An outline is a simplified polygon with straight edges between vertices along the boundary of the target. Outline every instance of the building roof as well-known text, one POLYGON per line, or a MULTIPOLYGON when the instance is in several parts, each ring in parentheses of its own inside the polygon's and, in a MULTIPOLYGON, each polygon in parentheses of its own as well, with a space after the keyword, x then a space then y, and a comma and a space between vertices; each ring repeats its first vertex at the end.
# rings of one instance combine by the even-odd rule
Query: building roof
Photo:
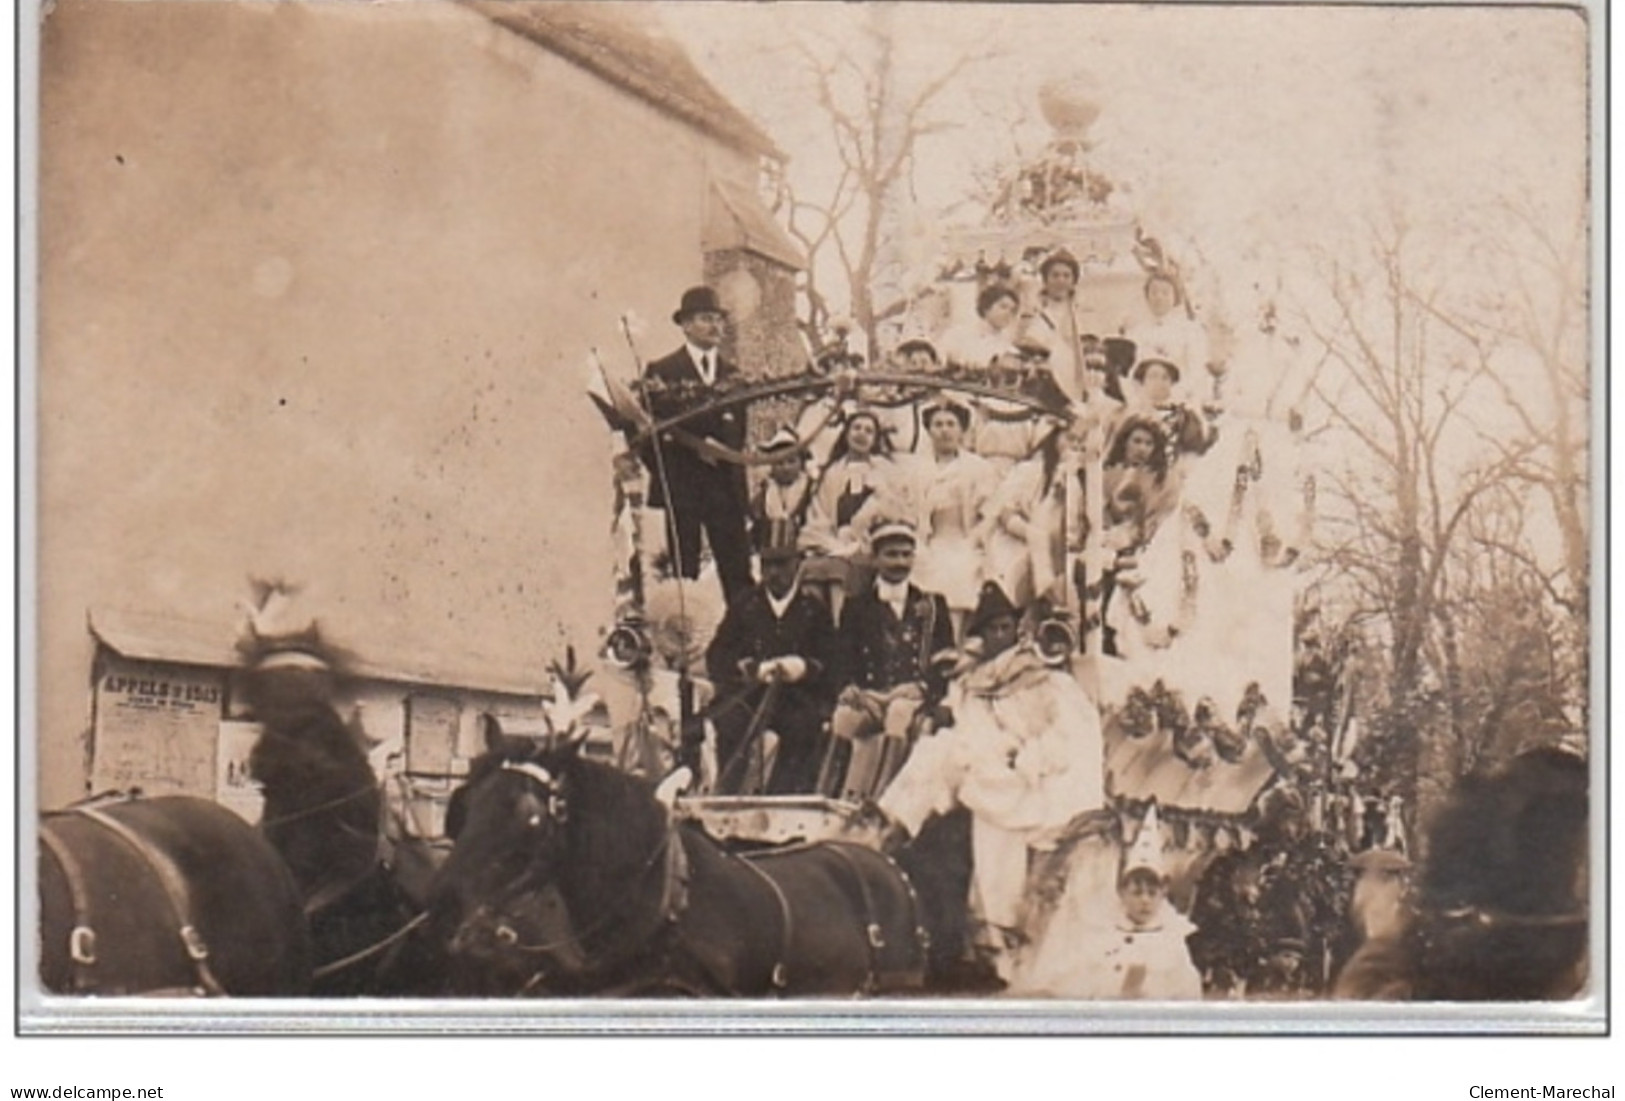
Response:
POLYGON ((781 159, 786 157, 770 137, 708 81, 680 44, 665 33, 649 4, 566 1, 515 4, 512 0, 463 0, 466 6, 499 25, 534 42, 686 122, 745 152, 781 159))
MULTIPOLYGON (((90 609, 87 623, 92 636, 113 651, 129 659, 222 668, 242 667, 243 661, 235 646, 237 628, 233 625, 189 619, 168 614, 105 607, 90 609)), ((506 667, 492 660, 467 659, 456 663, 421 655, 394 653, 346 661, 345 673, 357 679, 485 692, 536 699, 551 695, 540 678, 531 679, 525 671, 506 667)))
POLYGON ((747 250, 795 270, 805 269, 806 260, 802 250, 772 218, 751 190, 727 179, 714 179, 711 185, 707 206, 703 243, 707 252, 729 249, 747 250))

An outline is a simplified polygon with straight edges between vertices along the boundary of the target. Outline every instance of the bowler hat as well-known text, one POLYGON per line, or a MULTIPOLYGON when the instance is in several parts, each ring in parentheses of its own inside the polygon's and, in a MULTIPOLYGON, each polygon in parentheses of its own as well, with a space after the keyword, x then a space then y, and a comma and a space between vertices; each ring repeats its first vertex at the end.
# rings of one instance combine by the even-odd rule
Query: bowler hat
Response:
POLYGON ((702 285, 689 288, 684 293, 679 307, 672 316, 674 323, 681 325, 690 316, 701 313, 717 313, 726 316, 727 312, 722 306, 714 289, 702 285))

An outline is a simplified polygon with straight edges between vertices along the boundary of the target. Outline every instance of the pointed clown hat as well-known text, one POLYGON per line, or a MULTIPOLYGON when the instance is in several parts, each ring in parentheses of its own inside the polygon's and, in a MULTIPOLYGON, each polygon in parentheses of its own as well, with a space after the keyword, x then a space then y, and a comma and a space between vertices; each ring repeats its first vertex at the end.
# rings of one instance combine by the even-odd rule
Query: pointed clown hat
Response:
POLYGON ((966 623, 965 632, 968 636, 980 636, 985 630, 990 622, 1004 616, 1020 618, 1021 611, 1009 598, 997 582, 989 580, 983 584, 977 605, 966 623))
POLYGON ((1163 840, 1157 804, 1153 799, 1147 808, 1142 824, 1133 841, 1126 849, 1119 875, 1119 882, 1135 871, 1148 871, 1160 879, 1167 879, 1163 856, 1163 840))

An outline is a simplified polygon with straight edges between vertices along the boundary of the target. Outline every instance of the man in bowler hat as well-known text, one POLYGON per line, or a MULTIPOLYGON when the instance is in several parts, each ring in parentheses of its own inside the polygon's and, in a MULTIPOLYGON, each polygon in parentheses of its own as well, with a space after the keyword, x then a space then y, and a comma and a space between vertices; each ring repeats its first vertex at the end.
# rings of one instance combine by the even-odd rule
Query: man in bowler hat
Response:
MULTIPOLYGON (((745 467, 721 459, 673 433, 663 433, 659 441, 646 447, 643 456, 651 474, 650 506, 667 510, 668 547, 677 573, 688 580, 699 577, 702 529, 714 557, 725 598, 730 604, 753 584, 747 528, 748 500, 745 467)), ((724 383, 738 375, 738 367, 722 355, 720 347, 728 319, 712 287, 698 286, 686 290, 672 320, 684 331, 684 345, 648 365, 644 374, 651 414, 662 420, 718 394, 724 383)), ((736 406, 698 416, 681 426, 688 436, 736 450, 743 449, 746 438, 745 410, 736 406)))

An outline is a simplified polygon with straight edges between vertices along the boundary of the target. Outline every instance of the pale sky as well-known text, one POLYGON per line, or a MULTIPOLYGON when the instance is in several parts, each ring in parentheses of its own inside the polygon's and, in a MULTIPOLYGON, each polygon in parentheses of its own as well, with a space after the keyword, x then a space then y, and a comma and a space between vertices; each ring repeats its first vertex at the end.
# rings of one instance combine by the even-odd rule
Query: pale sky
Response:
MULTIPOLYGON (((903 3, 894 17, 906 43, 904 86, 933 75, 962 50, 990 47, 1001 55, 959 78, 943 99, 943 117, 960 125, 922 143, 917 182, 922 209, 945 209, 966 192, 972 164, 1008 160, 1016 145, 1034 151, 1047 134, 1035 107, 1037 85, 1058 74, 1090 73, 1102 89, 1094 165, 1133 188, 1136 207, 1155 232, 1196 241, 1213 260, 1225 259, 1232 282, 1256 259, 1338 239, 1367 212, 1397 201, 1416 222, 1444 229, 1478 218, 1481 205, 1506 191, 1523 189, 1570 209, 1584 179, 1587 151, 1586 23, 1578 12, 1549 9, 1268 6, 903 3), (1028 126, 1013 137, 1008 127, 1025 113, 1028 126)), ((849 40, 854 4, 661 4, 663 19, 719 87, 759 120, 791 155, 790 177, 808 193, 828 187, 833 167, 823 118, 798 79, 795 54, 784 48, 793 27, 849 40)))

